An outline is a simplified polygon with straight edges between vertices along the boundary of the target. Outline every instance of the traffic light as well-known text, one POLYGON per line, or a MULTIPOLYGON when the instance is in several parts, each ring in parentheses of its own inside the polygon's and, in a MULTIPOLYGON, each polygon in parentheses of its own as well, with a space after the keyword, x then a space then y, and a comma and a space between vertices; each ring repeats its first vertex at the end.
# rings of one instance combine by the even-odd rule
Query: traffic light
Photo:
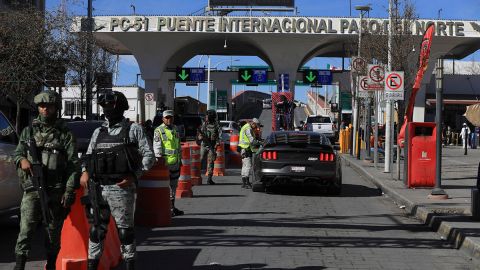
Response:
POLYGON ((176 81, 187 82, 191 80, 190 77, 190 68, 177 68, 176 71, 176 81))
POLYGON ((239 83, 251 83, 253 80, 253 70, 251 69, 239 69, 238 74, 238 79, 239 83))
POLYGON ((304 69, 302 79, 303 77, 303 83, 308 84, 313 84, 317 82, 318 71, 316 70, 305 70, 304 69))

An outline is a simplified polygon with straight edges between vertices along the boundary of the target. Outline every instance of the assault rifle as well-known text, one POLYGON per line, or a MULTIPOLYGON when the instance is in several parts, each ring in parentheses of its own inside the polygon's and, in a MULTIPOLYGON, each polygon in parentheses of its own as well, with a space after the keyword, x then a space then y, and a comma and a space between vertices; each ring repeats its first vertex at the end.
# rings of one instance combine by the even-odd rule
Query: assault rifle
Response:
POLYGON ((49 239, 51 239, 50 233, 48 229, 48 224, 50 224, 52 220, 49 210, 49 199, 47 191, 47 185, 45 177, 44 167, 41 161, 40 161, 38 148, 35 140, 33 136, 33 131, 31 126, 30 128, 31 134, 30 139, 28 143, 28 150, 32 159, 31 166, 32 174, 31 178, 33 186, 37 191, 39 196, 41 209, 42 219, 48 235, 49 239))
POLYGON ((102 226, 102 219, 100 206, 102 199, 100 183, 94 180, 96 176, 96 170, 98 161, 95 157, 95 149, 91 155, 85 155, 84 161, 87 166, 87 171, 89 175, 88 186, 88 196, 84 196, 81 200, 83 204, 87 206, 87 216, 91 224, 95 226, 102 226))
POLYGON ((202 139, 200 140, 198 140, 198 135, 197 136, 197 144, 200 145, 202 141, 206 146, 207 146, 213 149, 215 146, 215 141, 210 140, 210 139, 206 134, 202 132, 201 128, 198 128, 197 130, 197 134, 201 135, 202 137, 202 139))

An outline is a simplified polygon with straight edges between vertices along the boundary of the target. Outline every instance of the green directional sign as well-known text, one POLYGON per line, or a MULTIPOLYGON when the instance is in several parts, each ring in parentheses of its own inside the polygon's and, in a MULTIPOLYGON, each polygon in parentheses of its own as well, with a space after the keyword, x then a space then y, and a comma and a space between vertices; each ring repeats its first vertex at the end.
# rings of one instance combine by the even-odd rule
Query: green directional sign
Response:
POLYGON ((307 84, 311 84, 316 82, 317 80, 318 71, 316 70, 304 70, 303 73, 303 83, 307 84))
POLYGON ((177 68, 176 71, 176 81, 190 81, 190 68, 177 68))
POLYGON ((253 75, 253 70, 251 69, 239 69, 238 77, 238 81, 241 83, 251 83, 253 79, 252 73, 253 75))

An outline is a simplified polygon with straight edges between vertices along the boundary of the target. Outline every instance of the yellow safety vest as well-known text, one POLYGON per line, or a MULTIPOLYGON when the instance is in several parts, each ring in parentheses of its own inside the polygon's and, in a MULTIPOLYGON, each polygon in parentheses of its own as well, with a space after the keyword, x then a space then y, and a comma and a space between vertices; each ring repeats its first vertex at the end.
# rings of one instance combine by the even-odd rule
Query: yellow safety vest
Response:
POLYGON ((251 148, 251 143, 247 135, 246 134, 247 130, 251 130, 252 129, 249 123, 247 123, 241 128, 240 133, 239 144, 238 144, 242 149, 246 149, 251 148))
POLYGON ((167 165, 173 165, 178 163, 180 159, 180 154, 178 150, 180 147, 180 140, 176 130, 175 125, 171 130, 167 128, 165 124, 163 124, 156 128, 155 132, 159 133, 162 143, 162 154, 165 158, 167 165))

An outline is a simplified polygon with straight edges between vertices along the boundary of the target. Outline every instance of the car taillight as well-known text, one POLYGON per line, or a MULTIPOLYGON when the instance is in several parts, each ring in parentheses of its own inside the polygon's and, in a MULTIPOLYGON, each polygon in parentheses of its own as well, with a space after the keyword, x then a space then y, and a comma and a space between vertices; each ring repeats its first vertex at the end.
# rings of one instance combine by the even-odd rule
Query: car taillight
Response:
POLYGON ((263 152, 262 153, 262 159, 267 160, 277 160, 277 152, 275 151, 265 151, 263 152))
POLYGON ((327 162, 330 161, 330 162, 335 160, 335 154, 331 153, 320 153, 319 156, 319 160, 323 162, 327 162))

